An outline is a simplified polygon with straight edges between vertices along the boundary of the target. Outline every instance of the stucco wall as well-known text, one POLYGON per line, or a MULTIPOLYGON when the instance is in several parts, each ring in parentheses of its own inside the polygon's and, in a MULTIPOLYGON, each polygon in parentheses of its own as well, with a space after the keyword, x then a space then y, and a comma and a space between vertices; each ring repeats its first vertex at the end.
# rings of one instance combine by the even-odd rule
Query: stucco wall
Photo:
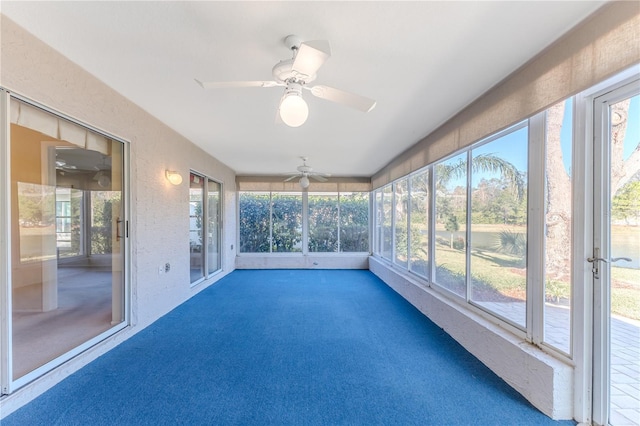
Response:
POLYGON ((371 256, 369 263, 370 270, 457 341, 540 410, 554 419, 573 419, 573 367, 553 357, 513 334, 449 300, 436 292, 424 286, 382 260, 371 256))
POLYGON ((131 261, 130 270, 132 326, 69 362, 62 367, 0 401, 0 410, 4 416, 85 364, 149 324, 235 268, 235 249, 236 209, 235 172, 181 136, 76 65, 1 15, 0 86, 6 89, 124 140, 130 142, 130 227, 131 261), (224 191, 223 206, 222 264, 223 272, 212 279, 191 288, 189 274, 189 205, 188 175, 191 168, 222 183, 224 191), (166 169, 177 170, 183 177, 183 183, 177 187, 168 183, 164 175, 166 169), (171 271, 165 274, 158 274, 158 265, 171 263, 171 271))

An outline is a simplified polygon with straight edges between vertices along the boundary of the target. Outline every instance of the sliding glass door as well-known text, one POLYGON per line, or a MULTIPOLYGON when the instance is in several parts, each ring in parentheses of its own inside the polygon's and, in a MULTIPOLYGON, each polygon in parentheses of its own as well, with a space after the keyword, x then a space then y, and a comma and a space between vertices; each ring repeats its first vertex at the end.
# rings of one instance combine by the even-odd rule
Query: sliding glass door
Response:
POLYGON ((25 102, 10 99, 9 154, 9 195, 10 211, 8 223, 11 239, 8 255, 10 284, 9 301, 10 317, 5 326, 11 333, 5 341, 6 351, 2 390, 8 392, 30 381, 125 326, 127 322, 125 295, 125 243, 128 229, 125 214, 124 172, 125 144, 81 125, 25 102))
POLYGON ((220 249, 221 237, 221 184, 195 172, 190 172, 189 199, 189 213, 190 223, 189 234, 190 256, 190 281, 192 285, 200 282, 221 270, 221 253, 220 249))

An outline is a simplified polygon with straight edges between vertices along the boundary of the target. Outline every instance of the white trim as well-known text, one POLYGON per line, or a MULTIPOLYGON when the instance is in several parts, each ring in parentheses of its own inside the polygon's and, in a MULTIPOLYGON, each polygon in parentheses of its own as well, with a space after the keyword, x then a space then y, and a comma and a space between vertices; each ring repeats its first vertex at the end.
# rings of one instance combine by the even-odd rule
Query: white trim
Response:
POLYGON ((11 331, 12 327, 11 280, 11 238, 10 215, 11 211, 10 192, 11 171, 10 156, 9 131, 10 113, 9 109, 10 97, 8 93, 0 88, 0 142, 0 189, 0 226, 0 395, 11 391, 10 387, 12 366, 12 352, 11 331))
POLYGON ((544 329, 545 273, 544 269, 545 261, 545 245, 544 241, 545 229, 546 157, 546 112, 542 112, 529 119, 528 166, 527 200, 528 204, 527 225, 527 288, 526 331, 527 339, 537 345, 543 343, 544 329))

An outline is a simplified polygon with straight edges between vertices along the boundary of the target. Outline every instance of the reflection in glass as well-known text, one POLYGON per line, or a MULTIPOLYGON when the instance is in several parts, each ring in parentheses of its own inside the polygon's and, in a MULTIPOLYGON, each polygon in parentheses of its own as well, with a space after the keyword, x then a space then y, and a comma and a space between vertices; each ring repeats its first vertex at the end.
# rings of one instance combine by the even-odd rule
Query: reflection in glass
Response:
POLYGON ((10 224, 15 243, 11 246, 12 365, 11 379, 18 380, 51 361, 59 363, 68 358, 71 350, 107 335, 125 320, 124 299, 123 211, 122 194, 124 145, 30 105, 11 100, 12 118, 10 131, 11 193, 11 210, 10 224))
POLYGON ((470 273, 471 277, 471 291, 470 300, 490 311, 499 315, 523 327, 526 327, 526 262, 527 246, 526 242, 527 222, 527 170, 528 128, 524 127, 472 150, 471 227, 470 247, 471 253, 470 273))
POLYGON ((436 207, 435 216, 436 220, 435 239, 435 280, 438 285, 449 290, 458 295, 466 298, 466 257, 465 253, 466 243, 467 178, 467 155, 464 153, 437 164, 436 163, 434 176, 436 187, 436 207))
POLYGON ((410 267, 411 271, 428 279, 429 269, 429 247, 428 243, 429 233, 429 176, 427 170, 416 174, 411 177, 410 183, 411 187, 410 194, 410 233, 411 237, 410 258, 410 267))

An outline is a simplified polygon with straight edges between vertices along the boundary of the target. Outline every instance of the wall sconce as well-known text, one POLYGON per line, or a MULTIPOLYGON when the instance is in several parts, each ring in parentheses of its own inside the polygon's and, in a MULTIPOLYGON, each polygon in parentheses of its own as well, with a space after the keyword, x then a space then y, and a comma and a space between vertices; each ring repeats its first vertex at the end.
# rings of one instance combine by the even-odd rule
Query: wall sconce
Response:
POLYGON ((176 185, 180 185, 182 182, 182 176, 176 171, 166 170, 165 173, 166 178, 171 184, 176 185))

